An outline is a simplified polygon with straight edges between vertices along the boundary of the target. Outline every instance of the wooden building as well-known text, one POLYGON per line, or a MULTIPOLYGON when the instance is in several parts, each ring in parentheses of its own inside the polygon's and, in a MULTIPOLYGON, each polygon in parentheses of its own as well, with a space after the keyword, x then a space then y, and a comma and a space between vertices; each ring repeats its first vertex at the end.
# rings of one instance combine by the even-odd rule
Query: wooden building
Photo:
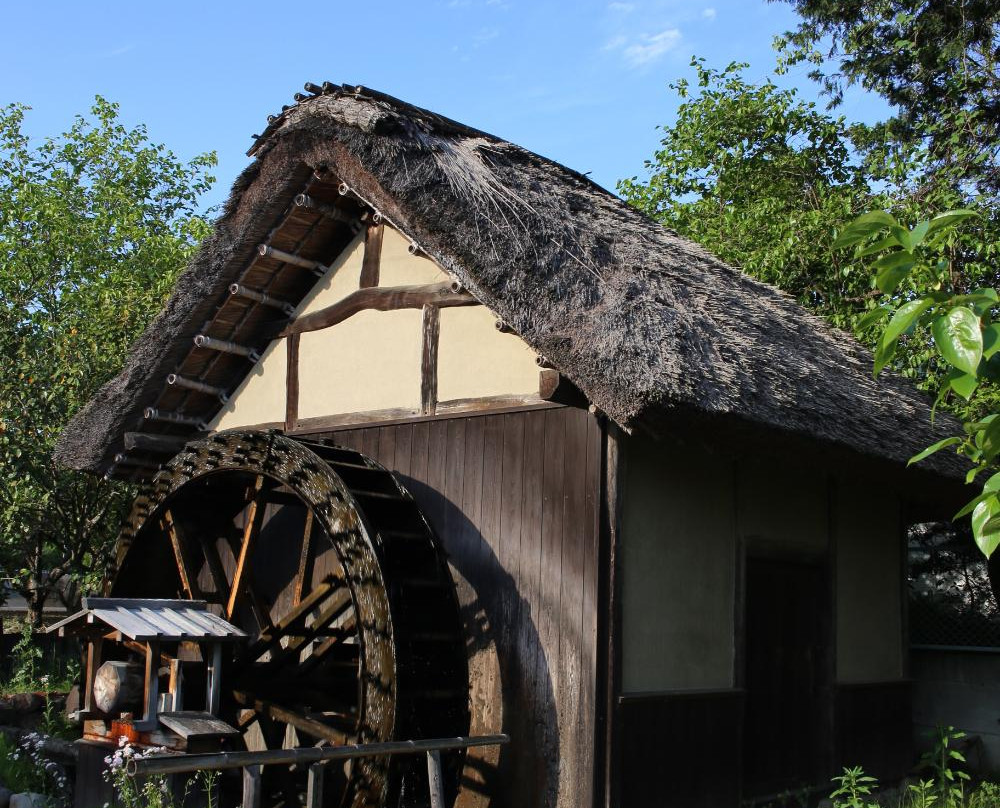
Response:
MULTIPOLYGON (((910 763, 910 696, 905 648, 904 526, 923 515, 950 515, 963 494, 947 457, 907 471, 905 459, 952 428, 942 419, 932 428, 926 400, 900 379, 871 377, 871 358, 853 339, 642 215, 574 171, 492 136, 365 88, 308 85, 294 105, 271 117, 217 225, 121 372, 68 425, 56 454, 70 468, 146 480, 189 440, 228 429, 277 430, 296 438, 330 440, 390 468, 419 505, 447 552, 458 595, 469 673, 468 714, 472 733, 509 732, 512 742, 501 750, 469 751, 461 778, 458 806, 724 806, 826 779, 842 765, 861 764, 883 778, 901 775, 910 763)), ((281 544, 268 557, 280 565, 281 544)))

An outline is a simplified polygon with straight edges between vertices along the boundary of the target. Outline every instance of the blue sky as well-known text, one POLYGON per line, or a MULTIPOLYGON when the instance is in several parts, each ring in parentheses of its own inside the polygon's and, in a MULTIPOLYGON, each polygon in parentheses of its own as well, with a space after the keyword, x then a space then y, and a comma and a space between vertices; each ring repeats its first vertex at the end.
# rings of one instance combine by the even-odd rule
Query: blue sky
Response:
MULTIPOLYGON (((119 103, 126 123, 146 123, 151 137, 185 158, 213 148, 219 154, 218 183, 208 202, 219 202, 246 161, 245 151, 269 114, 278 111, 306 81, 364 84, 503 137, 590 175, 610 190, 620 178, 638 173, 659 142, 655 126, 669 121, 676 101, 668 83, 691 72, 688 63, 695 53, 717 67, 734 60, 751 62, 750 77, 761 78, 773 67, 772 36, 795 25, 789 5, 752 0, 629 0, 625 1, 427 0, 364 2, 190 2, 54 2, 39 4, 1 2, 7 38, 0 54, 0 104, 18 101, 30 105, 27 131, 39 135, 64 131, 74 114, 86 110, 97 93, 119 103)), ((878 105, 855 95, 843 110, 851 116, 871 118, 878 105)), ((810 97, 816 94, 802 71, 788 78, 810 97)))

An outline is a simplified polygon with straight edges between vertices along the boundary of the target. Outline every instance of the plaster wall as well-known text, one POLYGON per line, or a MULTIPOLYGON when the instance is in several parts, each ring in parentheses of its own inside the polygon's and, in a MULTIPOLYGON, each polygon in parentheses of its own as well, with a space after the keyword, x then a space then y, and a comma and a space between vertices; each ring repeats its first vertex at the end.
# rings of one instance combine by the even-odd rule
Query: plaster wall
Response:
POLYGON ((743 605, 736 602, 740 553, 830 562, 835 592, 834 634, 837 682, 866 683, 900 680, 904 674, 902 630, 900 534, 898 502, 873 497, 871 484, 860 480, 831 482, 831 476, 821 468, 801 466, 783 459, 743 458, 733 460, 692 445, 634 437, 624 439, 625 463, 621 538, 623 690, 627 693, 733 687, 736 615, 743 605))
POLYGON ((687 446, 635 437, 624 440, 625 472, 621 538, 623 659, 622 684, 624 692, 636 692, 731 687, 733 683, 735 560, 735 495, 731 462, 687 446))
POLYGON ((888 681, 900 678, 904 675, 902 609, 902 560, 903 544, 898 500, 877 495, 873 484, 840 480, 834 491, 834 526, 836 553, 837 636, 837 680, 843 683, 888 681))
MULTIPOLYGON (((387 311, 364 311, 331 328, 301 335, 299 354, 299 419, 395 409, 419 415, 422 330, 421 310, 387 311)), ((441 309, 438 355, 438 401, 508 395, 523 396, 538 395, 538 375, 534 352, 517 336, 496 331, 494 315, 484 306, 441 309)), ((260 360, 210 426, 214 430, 282 422, 285 416, 286 341, 277 339, 268 346, 260 360)), ((391 227, 384 227, 379 276, 379 286, 420 285, 450 280, 433 261, 408 254, 408 241, 391 227)), ((313 313, 335 303, 358 289, 365 245, 360 235, 336 258, 329 271, 297 308, 295 316, 313 313)))

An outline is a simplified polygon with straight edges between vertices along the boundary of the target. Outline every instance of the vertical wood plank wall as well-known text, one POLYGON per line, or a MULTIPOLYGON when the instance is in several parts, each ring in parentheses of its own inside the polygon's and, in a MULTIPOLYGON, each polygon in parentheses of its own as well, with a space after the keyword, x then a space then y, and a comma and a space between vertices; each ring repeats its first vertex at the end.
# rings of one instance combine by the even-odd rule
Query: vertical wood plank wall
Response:
POLYGON ((511 735, 511 743, 503 749, 470 755, 458 806, 590 808, 594 803, 593 780, 595 746, 598 522, 601 475, 601 429, 596 419, 583 409, 555 408, 336 431, 325 436, 361 451, 399 474, 420 504, 447 549, 456 579, 469 643, 473 733, 503 730, 511 735))

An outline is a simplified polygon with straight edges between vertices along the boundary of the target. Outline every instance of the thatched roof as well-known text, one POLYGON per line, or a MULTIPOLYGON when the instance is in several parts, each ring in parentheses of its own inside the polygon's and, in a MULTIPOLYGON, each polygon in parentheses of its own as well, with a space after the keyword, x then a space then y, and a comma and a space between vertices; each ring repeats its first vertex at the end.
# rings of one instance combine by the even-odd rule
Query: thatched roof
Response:
MULTIPOLYGON (((264 346, 279 326, 253 310, 233 312, 226 287, 250 271, 279 285, 287 299, 300 300, 313 281, 307 273, 284 274, 285 265, 254 258, 257 242, 280 239, 320 261, 337 253, 350 237, 350 229, 304 218, 292 209, 292 198, 307 186, 311 195, 336 199, 339 182, 352 190, 340 203, 363 201, 378 210, 584 392, 591 401, 624 428, 656 423, 666 413, 685 411, 826 442, 898 463, 955 427, 949 420, 932 427, 928 401, 908 383, 885 375, 877 382, 871 378, 872 357, 851 337, 805 311, 792 298, 729 267, 697 245, 670 232, 580 174, 508 142, 367 89, 326 86, 273 118, 250 152, 255 159, 238 180, 214 232, 178 282, 166 306, 133 349, 122 371, 68 424, 57 450, 57 459, 74 469, 105 470, 146 407, 164 405, 164 379, 179 368, 231 390, 251 368, 244 358, 216 365, 192 351, 191 337, 209 327, 218 335, 264 346)), ((218 400, 192 395, 168 401, 207 421, 218 407, 218 400)), ((952 459, 941 457, 937 469, 954 472, 952 459)))

